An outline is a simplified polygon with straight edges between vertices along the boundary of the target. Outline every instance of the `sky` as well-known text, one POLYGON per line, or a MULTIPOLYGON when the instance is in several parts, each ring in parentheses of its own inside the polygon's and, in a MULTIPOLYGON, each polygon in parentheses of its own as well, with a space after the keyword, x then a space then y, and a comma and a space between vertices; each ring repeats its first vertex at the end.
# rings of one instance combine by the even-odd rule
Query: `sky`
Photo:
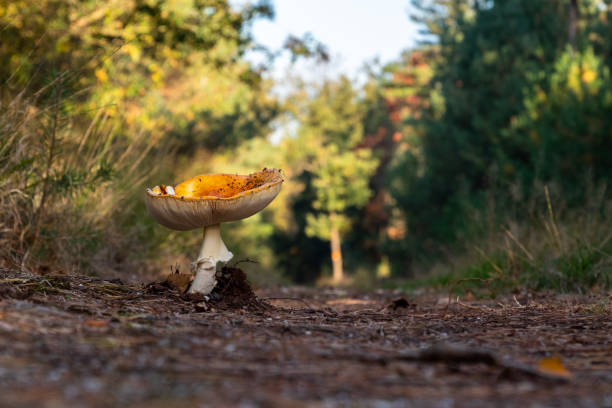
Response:
MULTIPOLYGON (((259 20, 254 22, 252 31, 256 41, 274 50, 279 50, 290 33, 299 37, 308 32, 317 40, 322 42, 327 46, 332 58, 331 64, 324 68, 326 74, 333 76, 343 73, 353 78, 357 77, 359 71, 365 61, 369 61, 378 56, 382 62, 388 62, 398 58, 402 50, 415 44, 417 33, 417 27, 409 18, 409 0, 273 0, 276 15, 274 20, 259 20)), ((274 76, 283 75, 289 64, 289 58, 284 58, 277 62, 274 76)))

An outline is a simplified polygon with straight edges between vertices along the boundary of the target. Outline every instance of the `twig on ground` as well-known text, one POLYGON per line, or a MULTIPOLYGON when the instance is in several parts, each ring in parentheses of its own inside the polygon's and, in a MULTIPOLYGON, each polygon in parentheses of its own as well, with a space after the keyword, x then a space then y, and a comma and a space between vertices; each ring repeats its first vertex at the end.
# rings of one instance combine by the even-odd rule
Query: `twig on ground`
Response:
POLYGON ((456 303, 464 307, 477 310, 478 310, 482 309, 479 307, 466 304, 460 301, 459 296, 457 296, 456 301, 456 303))
POLYGON ((517 306, 522 308, 523 307, 525 306, 521 305, 519 301, 517 300, 516 295, 513 295, 513 299, 517 305, 517 306))

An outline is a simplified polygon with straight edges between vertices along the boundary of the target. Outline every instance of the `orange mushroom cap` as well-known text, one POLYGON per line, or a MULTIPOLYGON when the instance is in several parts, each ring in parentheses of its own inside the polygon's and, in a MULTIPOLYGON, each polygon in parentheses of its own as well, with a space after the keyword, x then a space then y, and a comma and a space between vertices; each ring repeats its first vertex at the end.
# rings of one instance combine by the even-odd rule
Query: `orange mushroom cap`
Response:
POLYGON ((234 221, 249 217, 265 208, 276 196, 280 191, 284 179, 280 169, 265 169, 261 171, 247 175, 217 174, 209 174, 197 176, 185 181, 174 187, 174 194, 169 194, 164 185, 146 190, 145 201, 150 214, 162 225, 175 230, 187 230, 206 227, 224 222, 234 221))

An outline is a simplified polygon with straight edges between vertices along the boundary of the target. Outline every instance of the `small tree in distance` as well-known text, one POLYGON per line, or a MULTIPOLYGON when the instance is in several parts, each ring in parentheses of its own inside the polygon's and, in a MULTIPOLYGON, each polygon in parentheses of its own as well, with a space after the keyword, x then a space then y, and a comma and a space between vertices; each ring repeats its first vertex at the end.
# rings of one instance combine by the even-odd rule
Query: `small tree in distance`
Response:
POLYGON ((358 223, 355 212, 365 205, 372 194, 370 187, 371 179, 375 172, 379 161, 365 142, 364 123, 367 113, 364 98, 348 78, 341 77, 336 80, 329 80, 317 85, 315 94, 310 94, 303 88, 294 93, 288 101, 291 111, 299 124, 296 134, 284 140, 283 151, 292 173, 291 178, 296 184, 302 183, 302 190, 308 194, 308 202, 297 207, 294 216, 300 220, 295 223, 302 226, 305 237, 330 242, 333 271, 333 284, 340 284, 343 279, 342 256, 341 244, 343 235, 358 223))
POLYGON ((333 271, 332 283, 337 285, 342 282, 344 278, 342 262, 341 235, 349 229, 351 224, 344 213, 348 207, 365 205, 371 194, 368 184, 370 178, 377 167, 378 161, 372 157, 370 150, 360 150, 340 152, 338 145, 330 145, 321 153, 315 166, 315 177, 313 184, 316 190, 316 200, 313 206, 320 212, 307 214, 307 235, 316 237, 330 242, 331 255, 333 271))

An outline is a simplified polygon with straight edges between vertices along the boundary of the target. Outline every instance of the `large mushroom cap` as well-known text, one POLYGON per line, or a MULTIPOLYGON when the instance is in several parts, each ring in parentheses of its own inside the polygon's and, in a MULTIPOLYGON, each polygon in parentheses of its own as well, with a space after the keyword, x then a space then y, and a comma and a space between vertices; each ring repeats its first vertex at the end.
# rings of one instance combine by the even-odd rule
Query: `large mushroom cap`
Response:
POLYGON ((266 207, 276 196, 280 191, 283 180, 282 172, 277 169, 265 169, 249 175, 211 174, 196 176, 174 187, 174 194, 164 186, 146 190, 145 201, 149 212, 157 222, 171 229, 178 230, 189 230, 241 219, 251 216, 266 207))

